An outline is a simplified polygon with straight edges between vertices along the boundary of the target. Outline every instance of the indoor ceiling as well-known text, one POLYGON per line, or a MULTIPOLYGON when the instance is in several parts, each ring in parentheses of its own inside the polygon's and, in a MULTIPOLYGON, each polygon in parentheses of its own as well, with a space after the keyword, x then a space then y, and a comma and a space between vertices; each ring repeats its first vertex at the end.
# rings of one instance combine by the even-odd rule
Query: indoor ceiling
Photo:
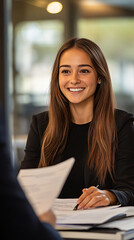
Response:
POLYGON ((97 18, 124 17, 134 17, 134 0, 12 0, 13 4, 13 18, 14 24, 21 21, 27 20, 35 20, 52 19, 57 18, 61 19, 66 22, 70 21, 70 27, 72 26, 72 22, 71 21, 73 21, 79 18, 97 18), (63 11, 60 12, 60 14, 49 14, 52 13, 48 11, 47 8, 48 3, 52 2, 54 1, 58 1, 62 3, 63 5, 63 11))
MULTIPOLYGON (((112 5, 117 6, 131 8, 133 7, 134 9, 134 0, 98 0, 98 2, 99 2, 112 5)), ((87 0, 89 1, 91 0, 87 0)))
MULTIPOLYGON (((134 8, 134 0, 59 0, 61 3, 62 1, 64 6, 64 1, 71 1, 76 3, 74 4, 80 4, 78 3, 82 4, 83 2, 83 4, 88 3, 88 4, 92 3, 91 4, 95 3, 102 4, 106 4, 120 7, 129 8, 134 8)), ((48 2, 52 2, 52 0, 14 0, 17 2, 22 1, 33 5, 39 7, 43 8, 48 2)))

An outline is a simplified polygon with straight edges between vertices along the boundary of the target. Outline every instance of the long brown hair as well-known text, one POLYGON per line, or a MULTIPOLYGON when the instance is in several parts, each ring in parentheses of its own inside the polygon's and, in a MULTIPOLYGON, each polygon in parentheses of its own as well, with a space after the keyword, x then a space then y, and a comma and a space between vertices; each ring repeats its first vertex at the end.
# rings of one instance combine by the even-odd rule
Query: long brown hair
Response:
POLYGON ((39 163, 39 167, 47 166, 53 164, 54 159, 57 153, 62 153, 66 145, 71 117, 68 100, 64 96, 61 92, 59 86, 59 64, 62 53, 71 48, 76 47, 82 49, 89 54, 89 56, 96 70, 98 77, 101 81, 101 85, 98 85, 95 94, 94 100, 93 119, 90 125, 88 135, 88 145, 89 155, 88 162, 91 168, 93 168, 100 182, 100 183, 104 183, 108 171, 113 179, 114 167, 115 153, 116 129, 114 111, 114 97, 112 89, 111 80, 106 60, 101 50, 95 43, 90 40, 83 38, 74 38, 69 40, 62 46, 57 54, 54 64, 52 74, 51 85, 51 89, 49 111, 49 121, 43 137, 41 153, 41 158, 39 163))

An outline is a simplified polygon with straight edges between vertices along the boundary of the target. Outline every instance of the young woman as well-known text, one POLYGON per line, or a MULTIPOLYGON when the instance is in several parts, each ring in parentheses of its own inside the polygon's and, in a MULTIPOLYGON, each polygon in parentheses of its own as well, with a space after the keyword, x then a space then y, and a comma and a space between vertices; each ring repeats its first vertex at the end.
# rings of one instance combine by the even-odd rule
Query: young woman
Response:
POLYGON ((44 112, 34 116, 33 117, 30 130, 27 141, 25 152, 26 152, 24 160, 21 165, 21 168, 29 168, 44 167, 61 162, 73 156, 76 161, 59 197, 62 198, 78 198, 78 209, 92 207, 112 205, 119 203, 123 205, 134 205, 134 127, 133 123, 134 119, 133 115, 121 110, 115 109, 114 99, 108 67, 104 56, 100 48, 93 42, 87 39, 81 38, 82 39, 73 38, 66 42, 60 49, 57 55, 53 68, 51 83, 51 98, 48 112, 44 112))

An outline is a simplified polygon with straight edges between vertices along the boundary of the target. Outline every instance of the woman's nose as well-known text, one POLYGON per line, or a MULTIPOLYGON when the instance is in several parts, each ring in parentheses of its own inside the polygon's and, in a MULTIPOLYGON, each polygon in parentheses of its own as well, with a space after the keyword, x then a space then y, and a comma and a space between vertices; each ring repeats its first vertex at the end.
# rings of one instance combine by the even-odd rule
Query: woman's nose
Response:
POLYGON ((70 82, 73 84, 81 83, 80 82, 80 81, 77 71, 74 71, 71 76, 70 82))

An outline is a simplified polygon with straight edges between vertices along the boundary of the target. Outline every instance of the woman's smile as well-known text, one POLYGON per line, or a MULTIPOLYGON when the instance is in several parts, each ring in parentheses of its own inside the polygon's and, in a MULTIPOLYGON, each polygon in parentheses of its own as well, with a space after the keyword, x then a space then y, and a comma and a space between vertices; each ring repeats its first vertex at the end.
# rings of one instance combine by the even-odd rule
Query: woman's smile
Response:
POLYGON ((67 88, 70 92, 75 93, 80 93, 86 88, 80 88, 82 87, 76 88, 75 88, 69 87, 71 88, 67 88))

